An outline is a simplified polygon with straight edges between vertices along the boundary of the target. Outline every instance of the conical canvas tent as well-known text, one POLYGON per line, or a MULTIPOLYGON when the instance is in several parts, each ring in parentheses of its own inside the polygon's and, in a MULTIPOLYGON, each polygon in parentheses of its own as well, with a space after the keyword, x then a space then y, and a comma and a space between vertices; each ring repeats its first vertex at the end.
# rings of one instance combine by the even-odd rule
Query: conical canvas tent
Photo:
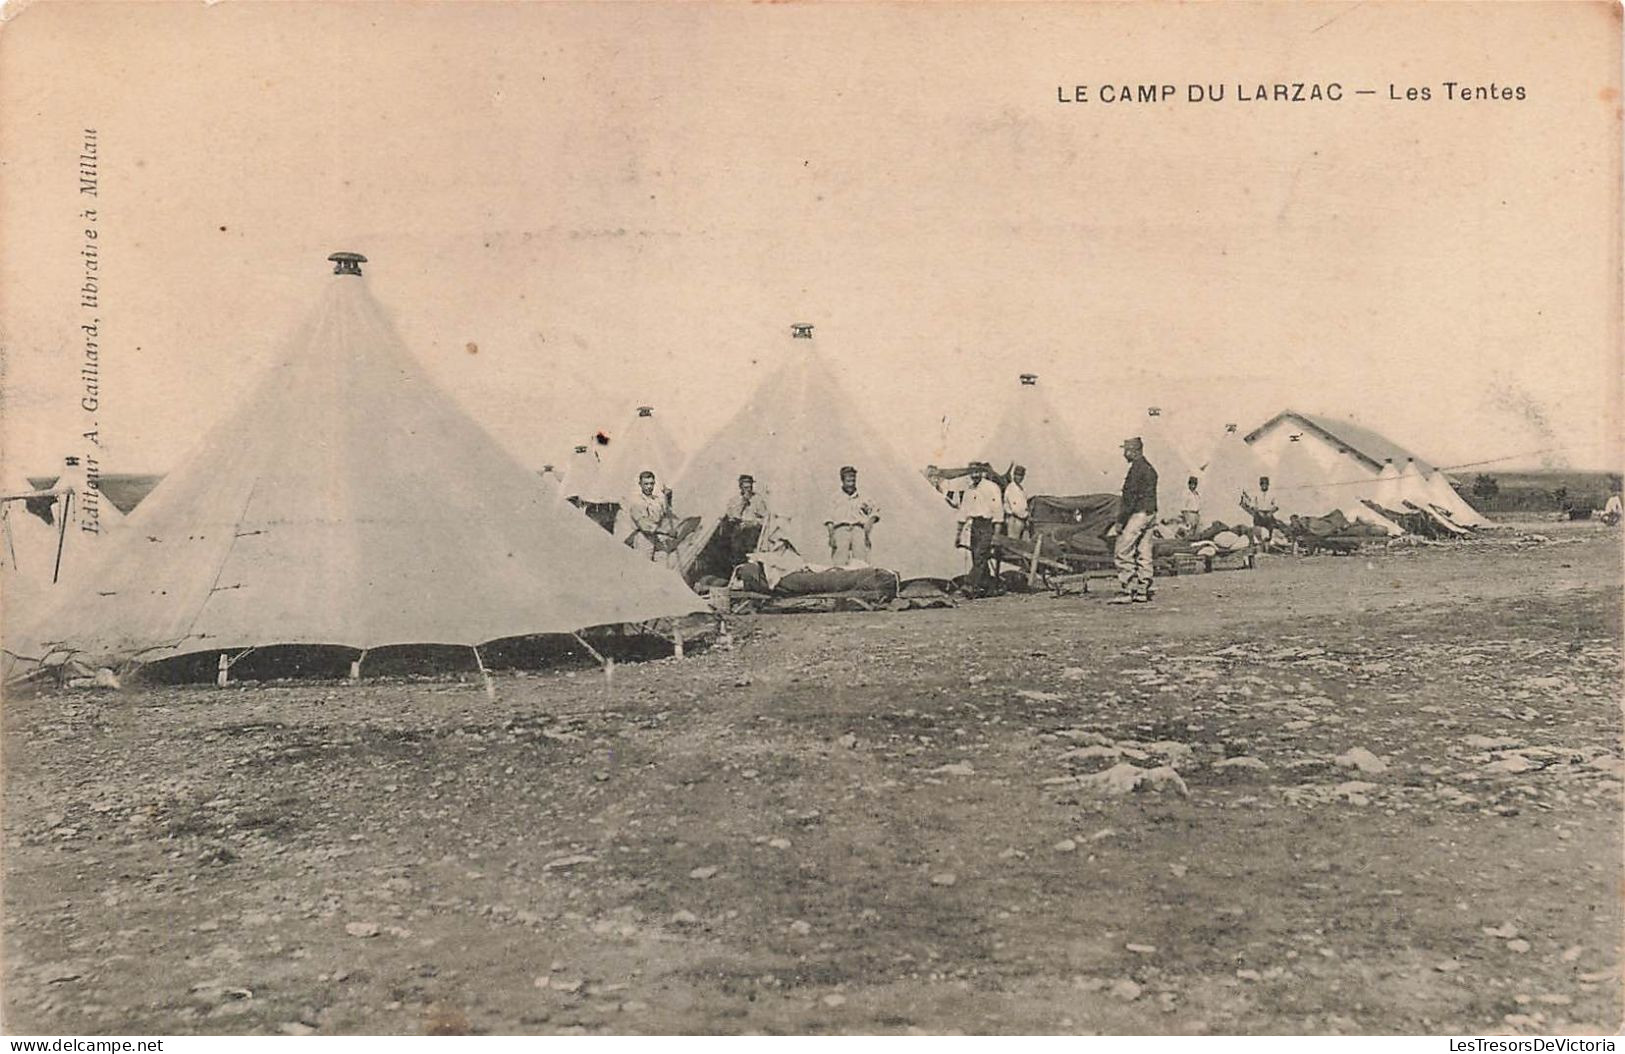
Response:
POLYGON ((1479 528, 1493 526, 1493 522, 1482 515, 1454 489, 1444 471, 1436 469, 1425 477, 1424 484, 1430 503, 1446 512, 1453 521, 1464 526, 1479 528))
POLYGON ((404 347, 359 275, 358 258, 336 253, 339 265, 315 313, 243 406, 211 431, 193 455, 142 502, 84 583, 70 591, 6 650, 20 657, 68 656, 107 666, 200 652, 290 644, 337 645, 361 650, 399 644, 475 645, 498 639, 681 616, 701 608, 677 575, 638 558, 554 496, 439 390, 404 347))
POLYGON ((4 489, 7 495, 37 493, 39 498, 7 503, 5 552, 0 560, 8 569, 7 625, 15 625, 29 614, 35 614, 49 593, 82 579, 102 552, 120 533, 126 515, 104 496, 80 456, 69 456, 46 491, 39 491, 19 473, 7 473, 12 485, 4 489))
POLYGON ((1252 522, 1251 515, 1240 504, 1242 493, 1258 495, 1260 477, 1270 475, 1271 468, 1243 438, 1239 432, 1232 428, 1225 432, 1215 445, 1199 475, 1199 490, 1202 501, 1201 517, 1203 524, 1218 522, 1231 526, 1249 526, 1252 522))
POLYGON ((629 420, 617 429, 605 430, 596 439, 599 469, 580 493, 582 500, 593 503, 623 503, 638 490, 640 472, 654 471, 658 486, 669 486, 676 477, 683 461, 680 448, 656 416, 652 406, 640 406, 629 420))
POLYGON ((1066 495, 1113 492, 1120 488, 1122 474, 1096 460, 1085 457, 1072 439, 1064 418, 1052 404, 1034 374, 1026 373, 1019 376, 1019 385, 980 457, 1002 473, 1015 463, 1026 467, 1024 487, 1029 495, 1066 495))
POLYGON ((583 492, 594 489, 594 481, 599 470, 599 461, 590 444, 578 444, 573 450, 561 480, 560 494, 567 499, 580 499, 583 492))
POLYGON ((840 488, 839 471, 846 464, 858 469, 858 492, 878 506, 880 517, 872 535, 871 565, 897 573, 901 579, 950 579, 966 571, 968 560, 955 545, 957 517, 930 483, 861 418, 811 342, 810 327, 796 327, 810 338, 796 339, 782 353, 786 361, 758 387, 741 409, 690 458, 675 487, 678 512, 702 516, 709 527, 738 492, 738 476, 750 473, 775 516, 776 528, 809 563, 820 564, 829 560, 825 522, 840 488))
POLYGON ((1374 482, 1363 491, 1362 496, 1385 508, 1399 510, 1404 507, 1405 495, 1398 468, 1391 459, 1385 459, 1374 482))
POLYGON ((1176 520, 1191 476, 1199 476, 1200 463, 1187 452, 1184 441, 1177 435, 1174 425, 1158 408, 1150 408, 1139 432, 1143 442, 1144 455, 1158 473, 1158 515, 1161 520, 1176 520))
POLYGON ((19 616, 34 610, 43 591, 48 590, 58 576, 60 566, 59 555, 66 555, 67 543, 60 510, 61 498, 66 492, 40 492, 20 474, 8 471, 0 490, 0 541, 0 588, 3 592, 5 621, 8 627, 17 623, 19 616))
POLYGON ((1397 511, 1405 509, 1407 504, 1420 509, 1432 503, 1435 496, 1431 491, 1422 470, 1413 459, 1406 458, 1402 463, 1386 458, 1375 480, 1363 491, 1364 495, 1383 507, 1397 511))

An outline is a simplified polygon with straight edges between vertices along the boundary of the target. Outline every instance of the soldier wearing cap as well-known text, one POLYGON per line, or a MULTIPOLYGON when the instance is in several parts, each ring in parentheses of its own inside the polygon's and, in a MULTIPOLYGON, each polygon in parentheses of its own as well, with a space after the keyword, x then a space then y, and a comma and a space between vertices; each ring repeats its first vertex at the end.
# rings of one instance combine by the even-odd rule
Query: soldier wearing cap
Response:
POLYGON ((990 468, 985 462, 971 462, 968 482, 959 508, 968 527, 968 545, 971 555, 971 566, 968 590, 972 596, 982 595, 989 589, 991 551, 995 530, 1004 520, 1003 496, 997 484, 987 477, 990 468))
POLYGON ((1011 539, 1026 540, 1031 538, 1030 519, 1030 503, 1025 491, 1025 467, 1018 464, 1013 467, 1010 480, 1006 484, 1003 491, 1003 507, 1005 515, 1005 532, 1011 539))
POLYGON ((839 470, 841 486, 833 498, 826 522, 831 561, 835 566, 846 567, 856 563, 867 565, 872 547, 872 530, 881 517, 878 507, 860 495, 857 486, 857 469, 847 464, 839 470))
POLYGON ((671 492, 668 487, 656 493, 656 476, 652 471, 644 470, 639 475, 639 491, 630 497, 624 508, 630 521, 631 533, 626 543, 635 551, 653 561, 657 559, 657 554, 669 551, 674 534, 672 530, 671 492))
POLYGON ((1123 455, 1129 466, 1123 485, 1117 522, 1107 536, 1115 535, 1114 557, 1119 576, 1121 593, 1109 603, 1118 604, 1149 602, 1153 587, 1153 529, 1157 513, 1157 473, 1144 456, 1142 439, 1135 437, 1122 442, 1123 455))
POLYGON ((1200 531, 1202 518, 1201 511, 1202 502, 1199 490, 1200 478, 1193 475, 1187 478, 1187 489, 1182 499, 1178 529, 1180 537, 1194 535, 1200 531))
POLYGON ((1269 476, 1260 476, 1257 497, 1244 490, 1240 502, 1242 508, 1250 514, 1253 520, 1253 538, 1259 545, 1267 546, 1276 530, 1282 527, 1279 521, 1279 505, 1271 489, 1271 482, 1269 476))
POLYGON ((733 566, 743 563, 752 551, 771 548, 772 542, 772 517, 765 497, 755 492, 755 480, 750 474, 738 476, 738 494, 729 501, 723 513, 723 525, 727 533, 730 556, 733 566))

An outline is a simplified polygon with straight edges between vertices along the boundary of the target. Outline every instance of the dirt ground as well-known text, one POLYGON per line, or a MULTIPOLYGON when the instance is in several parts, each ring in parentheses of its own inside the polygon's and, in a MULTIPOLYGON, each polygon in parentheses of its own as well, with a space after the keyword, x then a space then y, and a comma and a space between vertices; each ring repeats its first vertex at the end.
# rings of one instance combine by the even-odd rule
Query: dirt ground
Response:
POLYGON ((47 692, 4 705, 5 1029, 15 1033, 1355 1033, 1612 1032, 1621 1026, 1621 557, 1618 532, 1543 524, 1550 541, 1393 550, 1362 557, 1268 558, 1257 570, 1168 579, 1151 606, 1106 607, 1103 596, 1009 596, 944 610, 737 619, 733 648, 596 671, 499 675, 494 701, 472 680, 47 692))

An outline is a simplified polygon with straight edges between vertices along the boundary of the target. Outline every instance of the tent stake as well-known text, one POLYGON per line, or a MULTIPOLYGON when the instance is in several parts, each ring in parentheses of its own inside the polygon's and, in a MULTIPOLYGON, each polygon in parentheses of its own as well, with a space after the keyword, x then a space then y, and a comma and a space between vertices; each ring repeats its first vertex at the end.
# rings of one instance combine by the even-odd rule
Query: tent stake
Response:
POLYGON ((674 646, 673 657, 677 659, 682 659, 685 657, 683 636, 680 626, 673 625, 673 642, 674 646))
POLYGON ((361 673, 361 666, 367 654, 367 649, 362 649, 358 658, 351 662, 349 672, 349 681, 359 681, 361 673))
POLYGON ((487 669, 484 664, 477 645, 471 647, 477 665, 483 679, 485 692, 488 698, 494 701, 495 697, 494 683, 487 669))
POLYGON ((223 652, 218 655, 216 685, 220 688, 224 688, 228 686, 230 665, 227 655, 223 652))

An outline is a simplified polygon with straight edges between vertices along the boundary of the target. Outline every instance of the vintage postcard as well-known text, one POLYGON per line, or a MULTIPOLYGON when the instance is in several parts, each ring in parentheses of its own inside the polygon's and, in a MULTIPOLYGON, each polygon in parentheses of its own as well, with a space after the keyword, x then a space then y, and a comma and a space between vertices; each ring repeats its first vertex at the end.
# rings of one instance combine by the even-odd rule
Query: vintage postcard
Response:
POLYGON ((3 604, 3 1027, 10 1035, 64 1037, 959 1034, 1609 1036, 1621 1027, 1621 9, 1619 3, 119 2, 12 2, 0 27, 0 600, 3 604))

